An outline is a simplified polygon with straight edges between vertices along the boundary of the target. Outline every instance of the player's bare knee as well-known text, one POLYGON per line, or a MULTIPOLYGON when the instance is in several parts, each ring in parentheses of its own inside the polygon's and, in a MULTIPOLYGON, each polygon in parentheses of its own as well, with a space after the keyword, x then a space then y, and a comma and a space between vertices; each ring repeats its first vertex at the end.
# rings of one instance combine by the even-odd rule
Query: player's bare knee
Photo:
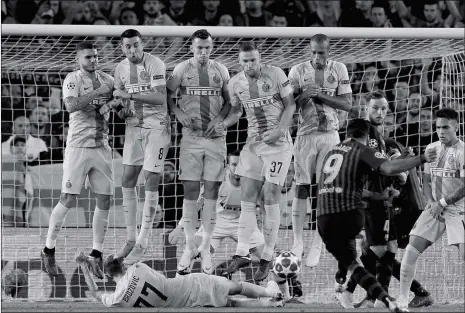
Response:
MULTIPOLYGON (((242 201, 253 203, 256 203, 259 197, 263 184, 262 182, 245 177, 241 177, 241 197, 242 201)), ((264 190, 265 194, 266 196, 266 190, 264 190)))
POLYGON ((110 209, 111 200, 111 196, 110 195, 106 195, 96 194, 97 206, 100 210, 105 210, 105 211, 110 209))
POLYGON ((387 250, 387 246, 385 245, 378 245, 376 246, 370 246, 370 248, 378 258, 379 258, 383 257, 387 250))
POLYGON ((426 239, 419 236, 412 235, 409 239, 409 245, 410 245, 416 249, 419 253, 423 253, 432 243, 432 242, 426 239))
POLYGON ((158 191, 161 175, 162 174, 148 171, 144 171, 145 179, 145 188, 147 191, 151 191, 154 192, 158 191))
POLYGON ((302 199, 306 200, 310 195, 310 185, 296 185, 296 196, 298 199, 302 199))
POLYGON ((122 183, 122 187, 127 188, 134 188, 137 184, 137 183, 142 166, 137 166, 123 165, 122 183))
POLYGON ((60 203, 67 208, 71 208, 75 206, 76 205, 77 195, 75 194, 61 193, 60 198, 60 203))
POLYGON ((221 184, 221 182, 211 181, 204 181, 204 198, 207 199, 215 200, 218 199, 219 188, 221 184))
POLYGON ((200 182, 198 181, 183 181, 184 197, 184 198, 188 200, 197 201, 198 198, 200 193, 200 182))
POLYGON ((266 181, 264 185, 264 190, 265 204, 267 205, 271 205, 279 203, 281 194, 281 186, 266 181))

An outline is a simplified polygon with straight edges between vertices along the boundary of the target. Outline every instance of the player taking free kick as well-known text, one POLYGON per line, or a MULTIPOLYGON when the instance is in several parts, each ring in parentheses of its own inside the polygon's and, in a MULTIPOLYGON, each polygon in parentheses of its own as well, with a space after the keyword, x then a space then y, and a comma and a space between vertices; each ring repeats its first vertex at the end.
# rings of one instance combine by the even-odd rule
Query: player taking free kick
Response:
POLYGON ((235 255, 230 266, 223 271, 223 275, 229 275, 238 269, 250 263, 249 249, 250 239, 257 223, 255 209, 263 186, 264 190, 265 211, 264 232, 265 243, 261 256, 260 265, 253 278, 257 281, 263 281, 267 276, 272 262, 272 257, 280 225, 280 210, 279 206, 282 186, 286 178, 293 153, 293 143, 288 129, 295 111, 295 103, 293 95, 293 90, 283 70, 277 67, 266 65, 260 63, 260 54, 254 42, 243 42, 239 49, 239 62, 243 70, 231 79, 228 86, 231 99, 232 111, 242 111, 242 105, 245 109, 248 122, 248 136, 246 144, 240 154, 239 162, 235 174, 241 176, 241 212, 239 220, 238 241, 235 255))
POLYGON ((110 205, 110 197, 113 193, 112 154, 108 142, 108 136, 109 102, 114 82, 111 76, 97 69, 98 60, 97 51, 93 44, 89 42, 82 42, 77 44, 76 51, 76 59, 80 69, 68 74, 63 83, 63 97, 65 106, 70 115, 69 128, 65 152, 63 167, 62 189, 60 199, 51 214, 45 247, 41 252, 41 257, 46 271, 53 276, 58 276, 58 269, 55 259, 55 250, 56 240, 68 211, 76 205, 76 201, 87 176, 92 190, 95 194, 97 202, 94 213, 92 225, 93 235, 93 247, 88 259, 93 272, 98 278, 103 279, 103 264, 102 257, 103 245, 108 225, 108 220, 110 205))

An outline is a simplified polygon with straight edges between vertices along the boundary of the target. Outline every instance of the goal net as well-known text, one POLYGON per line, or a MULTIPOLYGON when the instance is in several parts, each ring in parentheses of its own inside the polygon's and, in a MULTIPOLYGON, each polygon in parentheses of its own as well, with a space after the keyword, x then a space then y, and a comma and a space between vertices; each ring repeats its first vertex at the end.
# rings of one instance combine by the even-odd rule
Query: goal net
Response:
MULTIPOLYGON (((68 128, 68 115, 64 110, 61 98, 61 86, 66 74, 77 68, 75 57, 75 45, 83 39, 94 41, 99 49, 99 67, 110 74, 123 56, 119 46, 119 36, 126 28, 121 26, 31 25, 2 25, 1 53, 2 87, 2 277, 18 268, 27 273, 27 281, 12 280, 2 282, 25 284, 17 298, 33 300, 63 299, 78 300, 88 297, 86 284, 74 261, 75 250, 89 251, 92 245, 92 220, 95 200, 86 183, 74 207, 70 210, 58 239, 56 256, 61 275, 54 278, 45 273, 40 258, 40 249, 44 246, 51 210, 59 200, 62 175, 62 162, 68 128), (28 163, 18 160, 14 144, 9 137, 26 132, 44 140, 48 151, 39 153, 43 143, 38 142, 28 163)), ((377 29, 299 28, 214 28, 208 28, 215 38, 213 58, 225 64, 233 75, 238 72, 237 50, 239 42, 254 39, 259 45, 263 63, 279 66, 287 72, 292 65, 309 60, 309 38, 316 33, 326 33, 331 39, 331 59, 344 62, 348 67, 353 93, 353 104, 360 107, 360 116, 364 115, 367 93, 377 89, 385 91, 389 97, 391 114, 386 118, 384 132, 419 151, 436 139, 432 122, 435 110, 440 107, 452 107, 460 112, 459 135, 463 138, 465 129, 464 116, 465 55, 463 48, 463 29, 377 29)), ((174 277, 177 263, 184 246, 184 237, 175 245, 168 244, 167 235, 181 218, 183 196, 181 184, 177 177, 179 162, 180 125, 172 119, 172 146, 168 154, 160 190, 160 209, 157 214, 148 249, 143 261, 170 277, 174 277)), ((416 277, 438 302, 464 301, 464 266, 456 248, 448 247, 445 236, 420 256, 416 277)), ((157 27, 139 26, 147 52, 161 57, 170 72, 179 62, 191 57, 189 37, 198 27, 157 27)), ((115 190, 104 249, 104 256, 117 251, 125 238, 126 234, 122 204, 121 180, 122 168, 121 156, 124 139, 124 122, 112 115, 110 134, 114 156, 113 161, 115 190)), ((303 267, 300 276, 306 301, 334 302, 334 276, 337 267, 334 258, 323 248, 319 265, 313 268, 303 267)), ((294 188, 283 189, 281 205, 281 224, 278 242, 278 249, 290 249, 292 245, 291 210, 294 188)), ((240 122, 230 128, 227 135, 228 153, 241 148, 246 140, 246 122, 243 116, 240 122)), ((312 192, 304 234, 306 254, 315 236, 315 187, 312 192)), ((235 251, 236 244, 227 238, 216 252, 213 260, 216 267, 222 267, 235 251)), ((233 280, 251 280, 258 263, 253 261, 252 266, 234 275, 233 280)), ((98 282, 99 287, 112 291, 116 285, 113 280, 106 278, 98 282)), ((138 185, 139 205, 139 224, 144 193, 143 176, 138 185)), ((349 116, 340 111, 340 132, 343 137, 349 116)), ((398 296, 399 284, 393 277, 390 290, 394 296, 398 296)), ((358 288, 355 298, 362 298, 365 294, 358 288)), ((400 261, 404 253, 401 249, 396 258, 400 261)), ((197 262, 193 271, 200 271, 197 262)))

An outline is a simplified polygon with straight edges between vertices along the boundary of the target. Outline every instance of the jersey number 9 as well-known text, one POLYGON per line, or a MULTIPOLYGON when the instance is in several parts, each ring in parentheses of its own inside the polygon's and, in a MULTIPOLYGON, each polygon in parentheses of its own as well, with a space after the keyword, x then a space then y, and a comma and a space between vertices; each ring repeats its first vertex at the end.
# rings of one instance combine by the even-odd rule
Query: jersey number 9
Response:
POLYGON ((324 181, 324 184, 331 184, 337 176, 339 173, 344 158, 342 154, 332 154, 327 160, 324 165, 323 172, 328 175, 324 181))

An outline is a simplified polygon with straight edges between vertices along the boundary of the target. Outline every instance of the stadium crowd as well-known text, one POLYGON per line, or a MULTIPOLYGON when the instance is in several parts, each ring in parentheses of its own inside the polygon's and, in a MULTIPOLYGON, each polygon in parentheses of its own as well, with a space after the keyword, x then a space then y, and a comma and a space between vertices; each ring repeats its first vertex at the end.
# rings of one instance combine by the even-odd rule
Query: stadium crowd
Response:
MULTIPOLYGON (((184 1, 47 1, 2 1, 2 23, 148 25, 299 26, 388 27, 464 27, 464 1, 435 1, 431 2, 397 1, 305 1, 301 0, 235 1, 184 1)), ((363 116, 368 93, 380 89, 387 93, 390 103, 390 112, 385 122, 384 137, 394 137, 404 145, 413 147, 417 153, 431 142, 438 140, 432 121, 435 111, 440 105, 440 92, 447 96, 442 98, 443 104, 459 111, 462 124, 465 110, 462 97, 452 92, 450 88, 441 88, 441 59, 417 59, 410 60, 347 64, 353 92, 353 113, 341 111, 339 115, 341 139, 345 136, 345 130, 348 118, 363 116)), ((61 85, 67 73, 56 73, 2 71, 1 94, 2 156, 13 156, 21 161, 15 170, 26 172, 28 166, 62 163, 68 130, 69 114, 62 107, 61 85)), ((160 192, 165 222, 160 227, 173 226, 180 218, 183 195, 182 187, 177 177, 181 125, 172 116, 172 145, 166 159, 164 176, 160 192)), ((124 140, 124 122, 115 115, 111 117, 110 140, 114 158, 121 158, 124 140)), ((244 115, 238 124, 231 127, 227 135, 228 153, 241 148, 246 140, 246 121, 244 115)), ((297 114, 292 131, 294 137, 297 124, 297 114)), ((116 47, 112 53, 119 53, 116 47)))

